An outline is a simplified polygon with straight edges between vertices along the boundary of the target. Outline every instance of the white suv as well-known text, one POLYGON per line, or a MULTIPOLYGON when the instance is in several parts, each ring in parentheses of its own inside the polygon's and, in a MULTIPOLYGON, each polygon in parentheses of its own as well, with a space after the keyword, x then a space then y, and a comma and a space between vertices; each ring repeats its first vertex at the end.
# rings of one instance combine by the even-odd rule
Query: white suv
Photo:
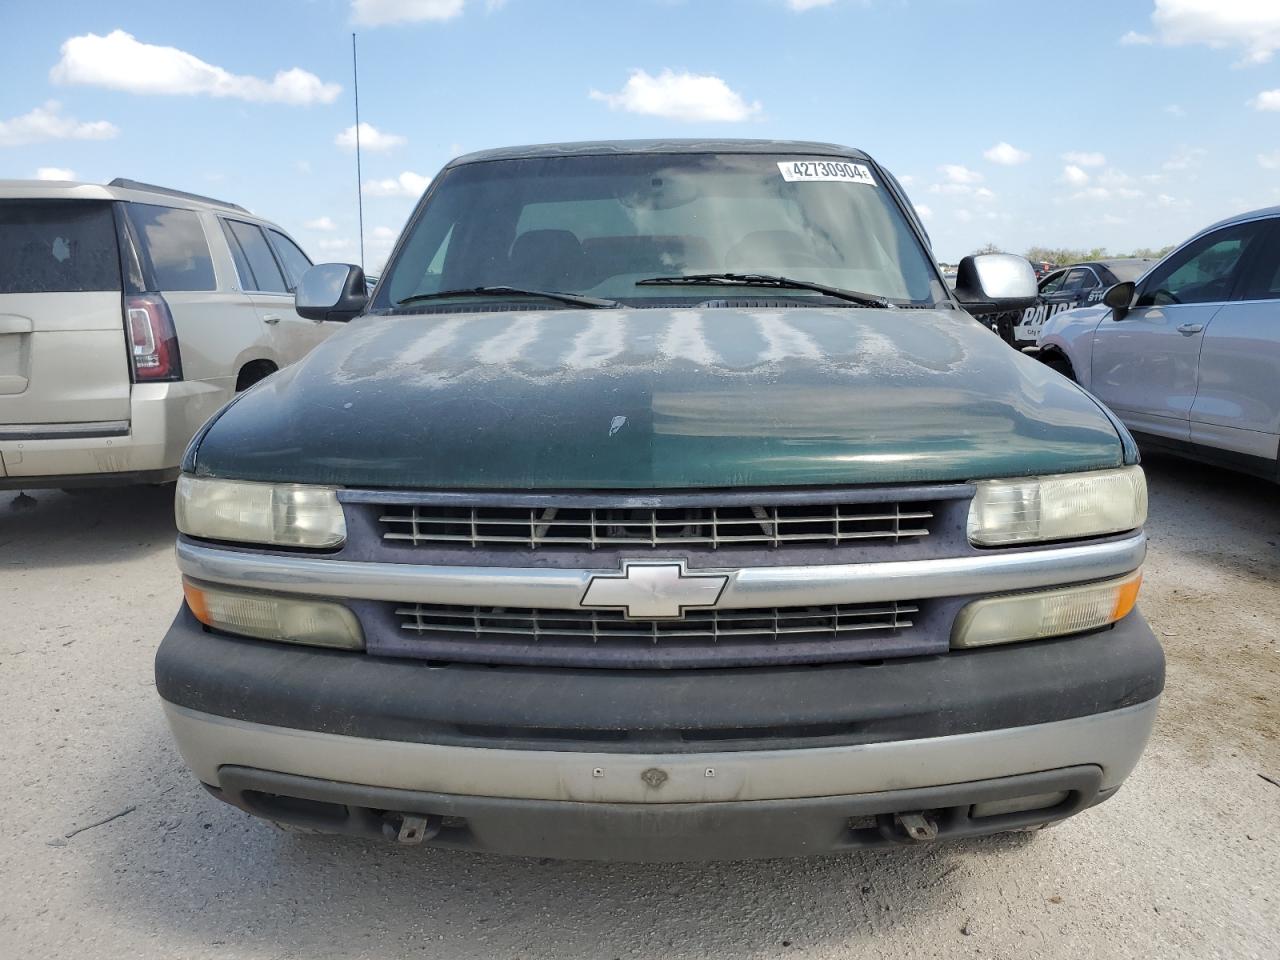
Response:
POLYGON ((198 428, 237 392, 302 357, 335 329, 336 322, 303 320, 293 310, 293 289, 311 260, 280 228, 233 204, 118 178, 107 185, 62 182, 0 181, 0 488, 81 487, 173 480, 185 447, 198 428))

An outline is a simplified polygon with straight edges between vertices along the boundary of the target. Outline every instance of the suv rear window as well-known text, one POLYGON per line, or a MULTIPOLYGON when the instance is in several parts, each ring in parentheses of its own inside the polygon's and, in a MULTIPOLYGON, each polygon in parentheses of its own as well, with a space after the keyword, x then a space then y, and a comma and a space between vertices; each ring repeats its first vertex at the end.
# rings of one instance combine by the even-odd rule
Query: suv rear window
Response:
POLYGON ((109 201, 0 200, 0 294, 103 291, 120 291, 121 271, 113 213, 109 201))
POLYGON ((208 291, 216 289, 215 275, 209 248, 199 216, 195 211, 156 205, 129 202, 124 207, 150 264, 155 287, 160 291, 208 291))

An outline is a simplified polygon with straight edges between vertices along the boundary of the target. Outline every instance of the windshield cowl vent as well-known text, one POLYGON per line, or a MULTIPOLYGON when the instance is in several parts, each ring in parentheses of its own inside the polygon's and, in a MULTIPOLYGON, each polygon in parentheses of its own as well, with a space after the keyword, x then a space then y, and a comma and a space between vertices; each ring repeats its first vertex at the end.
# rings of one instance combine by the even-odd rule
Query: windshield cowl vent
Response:
POLYGON ((805 305, 805 301, 798 299, 770 299, 755 297, 749 298, 726 298, 709 300, 698 303, 695 307, 708 309, 723 308, 793 308, 799 305, 805 305))

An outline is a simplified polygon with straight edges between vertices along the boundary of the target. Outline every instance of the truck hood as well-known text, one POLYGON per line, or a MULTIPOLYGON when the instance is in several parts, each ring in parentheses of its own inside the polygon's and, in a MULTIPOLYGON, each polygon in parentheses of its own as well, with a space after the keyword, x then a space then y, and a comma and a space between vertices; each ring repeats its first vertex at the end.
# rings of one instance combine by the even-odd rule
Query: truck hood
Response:
POLYGON ((1064 472, 1120 465, 1123 455, 1119 434, 1097 403, 1075 385, 1005 345, 997 336, 961 312, 846 308, 748 309, 743 308, 528 311, 360 318, 297 364, 266 380, 226 408, 188 452, 187 469, 205 476, 388 488, 589 489, 896 483, 1064 472))

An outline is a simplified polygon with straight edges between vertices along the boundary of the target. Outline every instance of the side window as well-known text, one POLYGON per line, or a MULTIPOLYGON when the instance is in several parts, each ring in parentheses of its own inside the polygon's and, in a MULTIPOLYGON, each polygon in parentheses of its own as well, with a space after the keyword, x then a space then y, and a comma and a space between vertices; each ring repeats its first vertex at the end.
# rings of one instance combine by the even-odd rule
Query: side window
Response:
POLYGON ((1280 220, 1273 220, 1263 244, 1259 247, 1257 256, 1253 260, 1245 277, 1242 299, 1249 300, 1261 300, 1280 299, 1280 220))
POLYGON ((1065 280, 1067 275, 1067 271, 1060 271, 1045 278, 1039 289, 1040 294, 1043 295, 1055 293, 1062 289, 1065 280))
POLYGON ((159 291, 210 291, 216 289, 215 275, 208 244, 199 216, 195 211, 149 204, 128 202, 124 208, 141 248, 141 254, 159 291))
POLYGON ((1144 284, 1136 306, 1157 306, 1224 301, 1230 298, 1242 262, 1246 253, 1262 232, 1265 224, 1254 222, 1230 226, 1194 241, 1168 259, 1144 284))
POLYGON ((273 293, 287 293, 289 287, 261 228, 256 225, 236 220, 225 220, 224 223, 230 234, 228 241, 238 245, 250 275, 241 277, 244 290, 273 293))
POLYGON ((1063 293, 1075 293, 1085 289, 1092 278, 1090 271, 1084 268, 1074 268, 1067 272, 1062 288, 1063 293))
POLYGON ((239 280, 241 290, 250 291, 256 289, 256 283, 252 270, 239 242, 233 234, 227 221, 219 220, 224 236, 233 258, 239 280))
POLYGON ((312 262, 300 248, 289 237, 274 229, 268 229, 271 242, 286 273, 290 291, 296 288, 303 274, 312 266, 312 262))

